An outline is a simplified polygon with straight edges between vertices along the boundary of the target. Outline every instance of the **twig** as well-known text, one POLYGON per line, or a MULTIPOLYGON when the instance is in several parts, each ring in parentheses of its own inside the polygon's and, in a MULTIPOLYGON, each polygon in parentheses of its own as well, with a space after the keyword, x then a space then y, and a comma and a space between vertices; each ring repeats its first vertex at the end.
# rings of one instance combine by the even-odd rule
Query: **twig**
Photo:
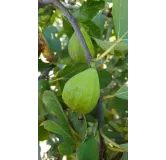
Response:
POLYGON ((108 27, 106 35, 105 40, 108 41, 111 35, 112 29, 112 19, 110 19, 112 18, 108 19, 108 27))
POLYGON ((103 128, 103 121, 102 108, 102 96, 100 95, 97 105, 98 117, 98 127, 99 129, 103 128))
POLYGON ((62 11, 67 18, 68 20, 71 24, 74 29, 83 48, 86 58, 86 60, 90 67, 90 63, 93 59, 88 48, 88 47, 82 34, 76 20, 73 16, 63 5, 59 0, 39 0, 40 2, 42 1, 42 3, 52 3, 58 8, 62 11))
MULTIPOLYGON (((103 121, 102 106, 102 98, 101 93, 97 104, 98 118, 98 130, 101 131, 99 130, 103 128, 103 121)), ((104 145, 103 138, 99 132, 99 160, 102 160, 103 158, 104 145)))
POLYGON ((103 138, 100 133, 99 136, 99 144, 100 142, 99 148, 100 146, 99 151, 99 160, 103 160, 104 147, 104 143, 103 138))
POLYGON ((109 48, 101 55, 95 59, 95 61, 99 61, 100 60, 108 54, 115 46, 121 42, 128 32, 128 30, 122 37, 117 40, 114 44, 109 47, 111 48, 109 48))
POLYGON ((115 95, 106 95, 108 96, 104 96, 103 98, 104 102, 106 99, 110 99, 115 97, 115 95))
POLYGON ((111 33, 112 30, 110 26, 109 26, 107 31, 105 40, 108 41, 110 37, 111 33))
POLYGON ((49 73, 54 67, 54 65, 51 66, 44 70, 42 74, 38 77, 38 81, 47 77, 49 73))

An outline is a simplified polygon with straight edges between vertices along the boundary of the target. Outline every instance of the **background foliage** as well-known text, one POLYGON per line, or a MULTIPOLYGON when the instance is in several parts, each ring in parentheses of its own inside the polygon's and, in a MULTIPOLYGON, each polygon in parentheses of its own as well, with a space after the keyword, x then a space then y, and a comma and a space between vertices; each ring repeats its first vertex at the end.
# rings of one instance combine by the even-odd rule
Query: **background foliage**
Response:
MULTIPOLYGON (((78 73, 88 68, 88 65, 83 63, 76 63, 69 57, 67 46, 68 46, 68 42, 74 31, 70 23, 61 11, 51 4, 47 4, 39 7, 38 14, 39 35, 38 68, 39 75, 46 71, 49 67, 50 69, 49 75, 38 81, 38 124, 39 149, 44 142, 48 147, 40 159, 62 159, 65 155, 68 160, 86 160, 97 160, 99 153, 98 145, 99 143, 99 130, 97 129, 98 123, 97 109, 96 108, 90 113, 84 116, 84 120, 79 120, 77 113, 69 109, 64 103, 62 99, 62 91, 65 84, 69 79, 78 73)), ((76 19, 80 26, 84 27, 91 38, 94 46, 97 60, 96 63, 96 67, 98 71, 101 91, 102 94, 103 128, 100 132, 103 138, 104 143, 103 152, 103 159, 108 160, 127 160, 128 132, 128 47, 128 0, 70 0, 66 1, 61 1, 76 19), (102 58, 98 59, 104 52, 109 52, 102 58), (116 46, 111 49, 109 48, 114 45, 116 46)))

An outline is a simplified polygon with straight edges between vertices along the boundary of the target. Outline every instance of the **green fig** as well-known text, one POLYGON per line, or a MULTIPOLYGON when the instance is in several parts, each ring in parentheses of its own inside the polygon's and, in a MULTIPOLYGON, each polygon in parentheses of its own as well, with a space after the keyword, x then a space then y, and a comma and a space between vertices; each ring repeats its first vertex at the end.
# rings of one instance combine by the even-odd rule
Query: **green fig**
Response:
POLYGON ((64 87, 62 94, 62 98, 65 104, 71 109, 81 114, 85 114, 91 112, 94 108, 96 105, 100 95, 100 88, 98 74, 95 68, 89 68, 84 71, 79 73, 67 81, 64 87))
MULTIPOLYGON (((75 32, 74 32, 72 36, 69 41, 68 48, 69 53, 71 57, 75 62, 80 63, 84 63, 86 62, 86 58, 84 52, 84 51, 80 42, 75 32)), ((86 32, 84 28, 82 28, 80 29, 82 33, 87 45, 91 55, 93 57, 95 56, 94 47, 92 42, 89 36, 86 32)))

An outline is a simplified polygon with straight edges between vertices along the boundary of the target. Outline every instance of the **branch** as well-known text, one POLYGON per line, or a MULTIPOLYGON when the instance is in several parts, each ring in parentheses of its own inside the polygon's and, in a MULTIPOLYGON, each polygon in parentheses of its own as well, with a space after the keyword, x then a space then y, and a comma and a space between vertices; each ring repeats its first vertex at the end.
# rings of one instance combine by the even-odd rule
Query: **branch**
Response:
POLYGON ((111 35, 112 29, 112 19, 108 19, 108 27, 106 35, 105 40, 108 41, 111 35))
MULTIPOLYGON (((103 121, 102 106, 102 98, 101 93, 97 104, 98 118, 98 130, 101 131, 99 130, 103 128, 103 121)), ((99 132, 99 160, 102 160, 103 158, 104 145, 103 138, 99 132)))
POLYGON ((101 93, 97 104, 98 118, 98 126, 99 130, 102 129, 103 125, 103 121, 102 108, 102 98, 101 93))
POLYGON ((67 18, 68 20, 71 24, 74 29, 83 48, 86 58, 87 63, 90 65, 90 63, 93 59, 88 48, 88 47, 82 34, 76 20, 73 16, 63 5, 59 0, 39 0, 39 2, 41 2, 45 4, 46 3, 52 3, 58 8, 62 11, 67 18))

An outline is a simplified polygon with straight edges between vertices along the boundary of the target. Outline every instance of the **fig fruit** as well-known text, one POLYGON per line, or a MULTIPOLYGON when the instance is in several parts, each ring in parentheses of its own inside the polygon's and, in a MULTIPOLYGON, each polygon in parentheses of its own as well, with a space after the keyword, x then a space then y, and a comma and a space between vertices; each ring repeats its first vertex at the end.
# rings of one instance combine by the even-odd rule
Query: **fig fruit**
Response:
POLYGON ((95 68, 89 68, 84 71, 79 73, 67 81, 64 87, 62 94, 62 98, 65 104, 74 111, 75 111, 81 114, 85 114, 91 112, 94 108, 96 105, 99 98, 100 92, 100 88, 98 74, 95 68))
MULTIPOLYGON (((71 57, 75 62, 80 63, 84 63, 86 62, 86 58, 84 52, 84 51, 80 42, 75 32, 74 32, 72 36, 69 41, 68 46, 68 50, 71 57)), ((89 36, 86 32, 84 28, 82 28, 80 29, 82 33, 87 45, 89 49, 90 53, 92 56, 93 57, 95 56, 94 47, 91 40, 89 36)))

